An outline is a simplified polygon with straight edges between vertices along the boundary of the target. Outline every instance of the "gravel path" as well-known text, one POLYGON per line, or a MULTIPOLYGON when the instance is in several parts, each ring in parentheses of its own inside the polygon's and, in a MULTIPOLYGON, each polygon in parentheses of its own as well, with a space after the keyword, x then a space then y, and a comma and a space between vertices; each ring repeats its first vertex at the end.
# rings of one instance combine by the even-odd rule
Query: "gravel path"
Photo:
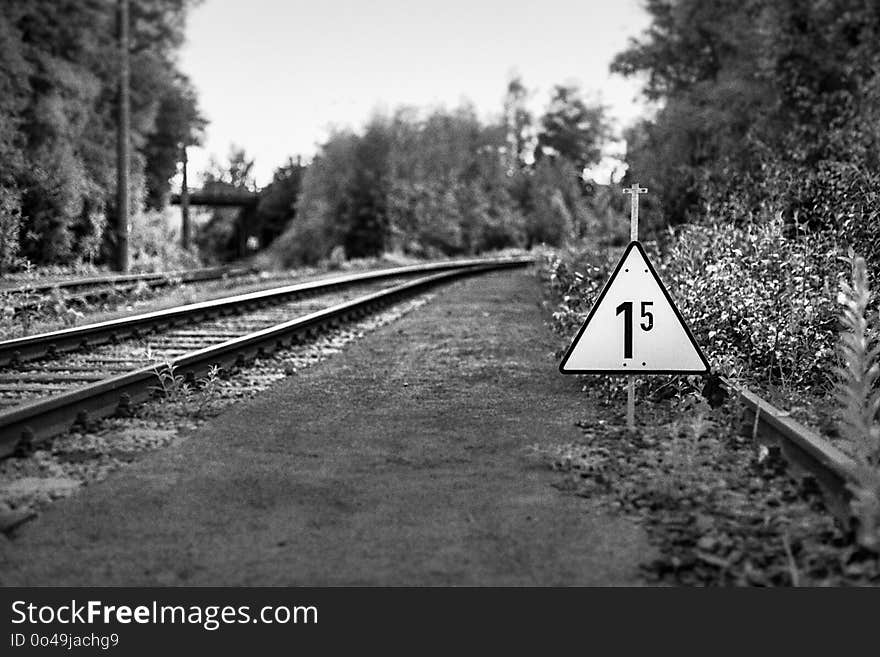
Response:
POLYGON ((550 355, 556 341, 543 324, 538 281, 527 273, 502 273, 463 281, 440 290, 433 302, 345 347, 341 353, 285 378, 253 401, 239 403, 177 441, 51 507, 0 544, 0 573, 4 584, 94 585, 523 584, 639 584, 639 564, 655 557, 643 530, 632 520, 610 514, 599 502, 557 490, 558 477, 529 456, 531 447, 575 441, 580 433, 574 421, 599 410, 588 408, 579 387, 559 376, 550 355))

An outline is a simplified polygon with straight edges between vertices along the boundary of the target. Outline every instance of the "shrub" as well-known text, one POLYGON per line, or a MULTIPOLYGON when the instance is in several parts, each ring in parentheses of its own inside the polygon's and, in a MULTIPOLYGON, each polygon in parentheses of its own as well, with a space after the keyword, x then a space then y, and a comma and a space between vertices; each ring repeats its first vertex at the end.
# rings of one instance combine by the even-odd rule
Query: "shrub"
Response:
MULTIPOLYGON (((825 233, 804 234, 794 238, 785 236, 783 221, 778 217, 758 223, 736 226, 718 221, 686 225, 654 242, 645 243, 651 259, 716 372, 733 376, 743 372, 775 382, 795 386, 824 385, 834 357, 836 319, 835 292, 844 270, 840 248, 825 233)), ((556 328, 569 336, 585 317, 620 254, 620 249, 596 248, 583 243, 577 248, 559 252, 547 262, 549 285, 558 304, 553 316, 556 328)))
POLYGON ((715 369, 732 374, 741 369, 774 381, 797 386, 824 384, 834 355, 836 313, 834 302, 838 281, 843 272, 840 247, 824 233, 805 234, 794 238, 786 237, 782 220, 778 217, 740 227, 718 221, 687 225, 665 240, 659 271, 715 369))
POLYGON ((0 273, 5 273, 16 269, 19 263, 18 253, 19 249, 19 234, 21 226, 20 200, 17 193, 11 190, 0 187, 0 273))
POLYGON ((859 524, 858 540, 865 548, 880 552, 880 392, 877 385, 880 380, 880 343, 877 325, 871 309, 873 302, 864 258, 852 258, 852 283, 842 282, 838 301, 843 305, 839 349, 842 365, 836 368, 836 395, 841 407, 839 426, 841 436, 848 442, 857 464, 856 478, 858 483, 853 487, 852 507, 859 524))
POLYGON ((181 248, 179 232, 170 224, 172 214, 175 218, 177 214, 170 211, 144 211, 132 221, 129 240, 132 268, 141 271, 165 271, 194 268, 201 264, 197 254, 181 248))
POLYGON ((525 223, 526 240, 529 246, 542 243, 557 246, 564 244, 576 235, 580 234, 587 220, 585 207, 578 178, 574 168, 560 159, 543 158, 537 165, 530 179, 529 192, 530 201, 525 223))

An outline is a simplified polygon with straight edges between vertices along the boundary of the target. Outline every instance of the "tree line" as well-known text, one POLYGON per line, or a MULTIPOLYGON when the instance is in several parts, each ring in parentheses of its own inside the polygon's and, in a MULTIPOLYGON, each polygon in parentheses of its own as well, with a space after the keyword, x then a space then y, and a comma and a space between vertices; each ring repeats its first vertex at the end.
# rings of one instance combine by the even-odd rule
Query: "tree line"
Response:
MULTIPOLYGON (((275 261, 285 266, 316 263, 326 258, 360 258, 395 251, 418 257, 450 256, 543 243, 555 245, 597 230, 599 225, 611 221, 612 210, 605 191, 586 181, 585 170, 599 162, 611 131, 602 106, 573 85, 558 85, 552 89, 544 112, 536 117, 529 109, 529 91, 518 77, 509 82, 496 116, 482 120, 468 104, 454 109, 401 107, 387 115, 376 114, 361 131, 335 130, 308 164, 293 158, 276 170, 272 181, 259 191, 259 203, 245 219, 260 248, 268 247, 275 261)), ((202 254, 220 261, 236 258, 241 220, 237 210, 217 209, 195 237, 202 254)), ((244 148, 233 148, 224 164, 213 159, 203 177, 206 191, 254 190, 253 165, 244 148)))
MULTIPOLYGON (((655 108, 650 116, 626 130, 628 182, 637 180, 651 189, 646 229, 712 218, 742 224, 781 214, 790 232, 821 231, 852 245, 874 262, 880 261, 880 231, 876 230, 880 200, 880 6, 875 0, 645 0, 652 24, 612 64, 613 72, 645 78, 644 92, 655 108)), ((586 182, 583 171, 597 162, 611 133, 602 107, 572 85, 552 88, 545 110, 535 117, 529 110, 529 90, 516 78, 509 83, 495 118, 480 118, 470 106, 448 109, 401 108, 372 118, 362 131, 336 130, 308 164, 293 159, 279 167, 252 215, 259 247, 269 246, 287 264, 311 263, 337 252, 353 258, 395 249, 416 255, 455 255, 613 232, 613 213, 619 206, 604 188, 586 182)), ((103 262, 112 254, 114 206, 118 52, 115 0, 4 0, 0 33, 0 269, 11 269, 25 258, 35 263, 103 262)), ((175 63, 188 12, 198 0, 140 0, 131 6, 132 190, 135 228, 160 220, 145 213, 165 206, 182 147, 199 143, 205 125, 194 88, 175 63)), ((233 258, 236 218, 231 211, 218 211, 196 238, 205 259, 233 258)), ((205 177, 207 186, 248 187, 247 158, 243 151, 205 177)))
POLYGON ((500 113, 493 120, 481 120, 470 105, 449 109, 400 108, 388 115, 374 115, 362 132, 337 131, 325 142, 303 175, 295 208, 296 214, 271 249, 286 264, 313 263, 329 256, 335 250, 347 258, 371 256, 390 250, 428 257, 468 254, 509 247, 530 247, 537 243, 559 244, 585 232, 599 219, 589 203, 597 190, 585 180, 584 170, 598 162, 610 130, 602 105, 585 97, 577 87, 562 84, 553 88, 545 113, 535 118, 528 108, 529 92, 518 77, 509 82, 500 113))
POLYGON ((656 113, 627 131, 628 178, 650 186, 657 212, 647 214, 661 225, 713 218, 739 225, 781 215, 790 234, 819 231, 855 248, 876 262, 880 262, 880 233, 877 229, 880 209, 880 3, 871 0, 648 0, 645 6, 651 17, 650 28, 613 61, 612 70, 625 75, 640 75, 646 80, 644 94, 655 103, 656 113))
MULTIPOLYGON (((391 249, 424 256, 463 254, 543 242, 557 244, 584 231, 592 216, 589 201, 595 191, 583 178, 584 170, 598 161, 609 129, 602 107, 573 86, 559 85, 552 90, 545 113, 535 118, 528 109, 529 92, 518 78, 510 82, 496 118, 481 120, 471 107, 425 110, 402 107, 387 116, 375 116, 362 131, 335 131, 308 165, 293 159, 278 168, 271 183, 259 191, 259 203, 246 219, 260 248, 270 245, 285 264, 314 263, 336 251, 348 257, 372 256, 391 249)), ((37 264, 109 263, 113 260, 115 207, 119 56, 116 0, 5 0, 0 21, 0 249, 0 271, 14 269, 27 261, 37 264)), ((185 147, 200 143, 206 123, 200 112, 195 89, 176 64, 188 12, 199 0, 140 0, 131 4, 131 162, 132 248, 135 261, 148 252, 169 252, 175 240, 166 218, 159 213, 168 204, 170 185, 185 147)), ((235 210, 216 210, 195 237, 203 261, 223 261, 236 257, 240 219, 235 210)), ((216 163, 203 176, 206 189, 253 189, 252 162, 239 148, 223 166, 216 163)))
MULTIPOLYGON (((114 195, 116 176, 115 161, 118 65, 116 0, 4 0, 0 20, 0 230, 0 270, 14 268, 24 257, 35 263, 69 263, 84 260, 99 262, 108 258, 114 247, 108 221, 116 215, 114 195)), ((175 56, 183 40, 186 13, 197 0, 140 0, 131 4, 131 198, 137 211, 164 206, 182 147, 198 143, 205 123, 198 109, 196 94, 190 81, 178 69, 175 56)))

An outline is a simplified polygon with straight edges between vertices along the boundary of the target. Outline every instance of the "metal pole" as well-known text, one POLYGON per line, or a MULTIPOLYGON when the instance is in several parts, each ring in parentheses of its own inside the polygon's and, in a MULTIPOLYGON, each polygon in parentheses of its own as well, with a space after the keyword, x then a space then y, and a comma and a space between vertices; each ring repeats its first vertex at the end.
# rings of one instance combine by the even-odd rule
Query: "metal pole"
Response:
MULTIPOLYGON (((639 195, 642 193, 647 193, 647 189, 639 187, 638 183, 634 183, 629 189, 623 191, 631 195, 631 216, 630 231, 631 241, 638 241, 638 226, 639 218, 638 214, 639 206, 639 195)), ((626 416, 627 428, 630 431, 635 431, 635 401, 634 380, 632 376, 628 377, 627 392, 627 412, 626 416)))
POLYGON ((182 149, 182 183, 180 199, 182 224, 181 227, 181 242, 183 250, 189 250, 190 246, 191 232, 189 216, 189 203, 188 180, 187 170, 188 160, 186 146, 185 144, 182 149))
POLYGON ((631 194, 631 241, 638 241, 639 202, 639 197, 638 186, 636 183, 631 194))
MULTIPOLYGON (((627 414, 626 419, 628 431, 635 431, 635 402, 634 379, 632 376, 628 376, 627 397, 627 414)), ((632 193, 631 230, 631 241, 638 240, 638 193, 632 193)))
POLYGON ((130 211, 129 190, 129 139, 130 117, 129 76, 129 0, 118 0, 118 29, 120 56, 118 127, 117 138, 117 220, 116 224, 117 270, 126 273, 129 269, 129 215, 130 211))

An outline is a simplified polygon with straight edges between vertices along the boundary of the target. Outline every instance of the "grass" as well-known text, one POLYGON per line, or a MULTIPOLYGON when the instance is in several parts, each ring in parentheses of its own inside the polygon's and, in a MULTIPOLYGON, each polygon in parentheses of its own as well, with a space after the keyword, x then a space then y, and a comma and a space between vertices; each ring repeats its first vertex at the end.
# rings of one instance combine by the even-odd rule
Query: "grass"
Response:
MULTIPOLYGON (((851 509, 856 527, 856 547, 880 555, 880 326, 876 296, 872 293, 866 261, 817 235, 789 239, 777 222, 762 226, 734 227, 714 224, 689 226, 661 251, 648 243, 651 255, 716 371, 743 382, 826 435, 857 462, 851 509)), ((544 272, 548 286, 554 327, 567 342, 584 318, 616 259, 615 253, 581 244, 577 249, 550 257, 544 272)), ((677 436, 698 436, 715 430, 710 416, 682 405, 678 423, 694 426, 674 428, 669 435, 671 471, 678 478, 690 467, 688 445, 677 436)), ((655 377, 639 389, 639 398, 673 398, 684 404, 693 381, 655 377)), ((609 399, 619 399, 621 385, 611 377, 592 378, 588 385, 609 399)))
POLYGON ((154 368, 158 383, 153 389, 158 396, 164 399, 166 403, 158 407, 164 411, 176 413, 183 411, 187 416, 200 418, 204 416, 218 396, 221 371, 218 365, 212 366, 204 377, 191 381, 178 373, 173 363, 159 363, 154 368))

